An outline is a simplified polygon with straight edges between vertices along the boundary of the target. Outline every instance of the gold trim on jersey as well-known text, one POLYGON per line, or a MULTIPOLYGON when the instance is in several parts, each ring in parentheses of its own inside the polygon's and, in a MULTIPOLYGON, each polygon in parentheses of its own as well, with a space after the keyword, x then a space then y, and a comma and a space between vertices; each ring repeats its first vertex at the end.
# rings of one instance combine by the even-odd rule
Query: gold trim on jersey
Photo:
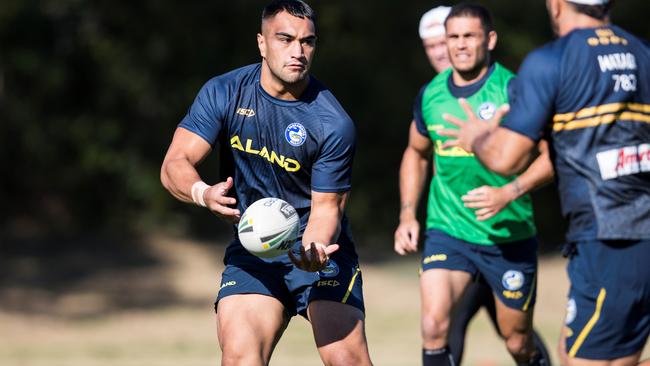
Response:
POLYGON ((638 122, 650 123, 650 105, 637 103, 613 103, 585 108, 577 112, 557 114, 553 117, 553 131, 571 130, 598 126, 599 125, 608 124, 618 120, 638 122))

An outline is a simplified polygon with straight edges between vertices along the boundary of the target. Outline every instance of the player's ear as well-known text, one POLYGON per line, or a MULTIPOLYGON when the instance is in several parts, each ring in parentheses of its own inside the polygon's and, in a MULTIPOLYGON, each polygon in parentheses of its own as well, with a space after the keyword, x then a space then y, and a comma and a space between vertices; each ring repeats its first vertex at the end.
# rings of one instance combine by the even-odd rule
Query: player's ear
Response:
POLYGON ((257 36, 258 49, 259 49, 261 57, 264 58, 266 57, 266 46, 264 36, 260 33, 258 33, 257 36))
POLYGON ((498 35, 497 37, 497 32, 493 30, 488 33, 488 49, 489 51, 493 51, 495 48, 497 43, 498 35))
POLYGON ((549 13, 550 18, 553 19, 557 19, 559 16, 561 11, 560 9, 561 1, 555 0, 547 0, 546 3, 547 9, 549 13))

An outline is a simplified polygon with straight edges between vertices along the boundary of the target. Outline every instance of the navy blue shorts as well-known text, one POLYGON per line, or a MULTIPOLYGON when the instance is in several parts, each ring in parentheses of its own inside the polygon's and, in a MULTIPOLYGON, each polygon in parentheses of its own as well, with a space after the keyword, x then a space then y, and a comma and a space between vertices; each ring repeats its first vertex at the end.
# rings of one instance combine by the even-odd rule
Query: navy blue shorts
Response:
POLYGON ((286 254, 269 260, 263 260, 249 253, 238 243, 233 243, 228 247, 224 260, 225 267, 222 277, 220 289, 215 304, 216 311, 218 301, 227 296, 238 294, 261 294, 276 298, 283 304, 288 315, 292 316, 299 314, 307 319, 307 307, 312 300, 327 300, 344 303, 365 311, 362 290, 362 276, 359 267, 357 253, 350 247, 342 246, 330 256, 329 264, 324 270, 317 272, 306 272, 295 267, 286 254))
POLYGON ((568 265, 568 273, 571 285, 570 289, 565 322, 566 326, 566 351, 570 357, 600 360, 610 360, 634 354, 643 348, 650 332, 650 240, 630 242, 618 241, 601 241, 593 240, 573 243, 574 247, 568 265))
POLYGON ((525 311, 534 306, 536 297, 537 249, 537 241, 535 237, 518 241, 495 245, 481 245, 467 242, 451 236, 444 232, 430 228, 426 233, 421 265, 423 271, 436 268, 465 271, 471 274, 475 279, 479 273, 503 303, 510 308, 525 311))

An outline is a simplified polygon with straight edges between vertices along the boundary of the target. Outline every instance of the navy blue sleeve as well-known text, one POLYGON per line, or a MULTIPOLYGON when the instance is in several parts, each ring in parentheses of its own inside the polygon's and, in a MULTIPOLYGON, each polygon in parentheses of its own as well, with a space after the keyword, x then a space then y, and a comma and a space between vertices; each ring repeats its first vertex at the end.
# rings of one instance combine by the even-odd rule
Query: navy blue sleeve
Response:
POLYGON ((426 124, 423 117, 422 110, 422 105, 423 95, 426 88, 428 84, 425 84, 419 91, 414 103, 413 108, 413 120, 415 121, 416 127, 419 133, 426 137, 429 137, 429 135, 426 124))
MULTIPOLYGON (((510 100, 510 111, 502 123, 501 126, 526 136, 536 142, 540 140, 546 126, 551 120, 555 107, 555 99, 559 89, 561 56, 548 47, 545 47, 534 51, 527 56, 519 70, 512 87, 513 96, 510 100)), ((508 89, 510 95, 511 90, 510 85, 508 89)))
POLYGON ((322 192, 345 192, 351 190, 351 179, 352 165, 356 144, 356 133, 353 122, 348 120, 344 123, 329 131, 325 131, 326 135, 318 158, 312 168, 312 176, 311 187, 313 191, 322 192))
POLYGON ((202 87, 179 126, 184 128, 200 136, 213 146, 217 139, 221 129, 227 97, 226 89, 222 86, 219 78, 214 78, 209 81, 202 87))

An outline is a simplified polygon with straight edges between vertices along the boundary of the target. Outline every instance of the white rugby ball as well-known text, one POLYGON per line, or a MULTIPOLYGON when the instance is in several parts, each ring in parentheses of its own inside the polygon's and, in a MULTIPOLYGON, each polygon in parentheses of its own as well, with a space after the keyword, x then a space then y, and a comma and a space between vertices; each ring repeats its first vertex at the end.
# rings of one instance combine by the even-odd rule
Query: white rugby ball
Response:
POLYGON ((299 234, 300 226, 299 216, 294 207, 285 201, 277 198, 262 198, 252 204, 247 208, 242 216, 238 225, 238 234, 240 242, 250 253, 262 258, 271 258, 286 253, 294 243, 299 234))

